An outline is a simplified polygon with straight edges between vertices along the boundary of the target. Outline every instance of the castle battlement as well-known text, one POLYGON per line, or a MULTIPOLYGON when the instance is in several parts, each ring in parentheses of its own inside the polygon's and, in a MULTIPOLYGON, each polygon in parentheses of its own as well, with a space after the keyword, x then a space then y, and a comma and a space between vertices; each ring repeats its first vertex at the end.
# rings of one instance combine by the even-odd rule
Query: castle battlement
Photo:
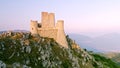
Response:
POLYGON ((64 21, 62 20, 58 20, 56 24, 55 21, 55 17, 54 13, 42 12, 41 15, 41 23, 38 23, 38 21, 32 21, 31 19, 30 30, 33 35, 38 34, 43 37, 53 38, 55 40, 62 46, 66 48, 68 48, 68 44, 66 38, 66 36, 64 30, 64 21))

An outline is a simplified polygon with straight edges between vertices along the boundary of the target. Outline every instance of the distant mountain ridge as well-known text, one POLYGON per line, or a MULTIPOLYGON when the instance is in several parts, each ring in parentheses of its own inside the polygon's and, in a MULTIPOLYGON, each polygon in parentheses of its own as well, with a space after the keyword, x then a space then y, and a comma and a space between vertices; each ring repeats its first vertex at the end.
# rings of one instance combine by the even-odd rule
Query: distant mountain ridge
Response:
POLYGON ((83 47, 84 48, 88 48, 86 49, 94 51, 99 52, 108 52, 106 51, 110 52, 108 51, 112 52, 111 51, 115 52, 113 51, 118 52, 119 51, 120 52, 119 48, 120 50, 120 34, 118 33, 110 33, 108 34, 103 35, 93 38, 92 38, 88 36, 77 34, 69 34, 69 36, 73 39, 79 44, 81 44, 79 45, 83 47))
MULTIPOLYGON (((16 32, 29 32, 31 31, 25 30, 11 30, 9 31, 16 32)), ((0 31, 0 34, 5 32, 9 32, 6 30, 2 31, 0 31)))
POLYGON ((77 42, 82 48, 85 48, 90 51, 99 52, 104 52, 102 51, 97 49, 93 46, 92 46, 91 42, 92 43, 93 38, 91 38, 91 37, 80 34, 71 34, 73 33, 69 34, 70 38, 71 38, 77 42))

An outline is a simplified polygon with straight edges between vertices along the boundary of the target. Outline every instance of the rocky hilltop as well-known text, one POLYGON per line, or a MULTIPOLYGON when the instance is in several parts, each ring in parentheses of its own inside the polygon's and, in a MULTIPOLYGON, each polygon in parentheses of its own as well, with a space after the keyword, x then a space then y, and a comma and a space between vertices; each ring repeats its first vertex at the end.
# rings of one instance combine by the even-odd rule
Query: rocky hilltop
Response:
POLYGON ((120 68, 118 65, 109 59, 107 59, 104 57, 98 55, 91 52, 86 51, 86 49, 83 49, 78 46, 73 40, 68 37, 70 36, 66 36, 69 47, 67 48, 61 47, 61 45, 57 43, 54 39, 45 37, 42 37, 38 35, 34 36, 31 35, 31 33, 15 32, 8 32, 0 34, 0 68, 120 68))

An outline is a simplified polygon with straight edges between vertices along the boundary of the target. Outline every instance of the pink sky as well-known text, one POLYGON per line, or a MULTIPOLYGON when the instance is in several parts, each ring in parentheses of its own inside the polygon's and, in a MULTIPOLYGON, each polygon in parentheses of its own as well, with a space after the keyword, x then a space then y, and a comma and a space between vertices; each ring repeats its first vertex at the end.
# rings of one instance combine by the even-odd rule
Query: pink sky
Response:
POLYGON ((84 0, 76 0, 72 1, 68 0, 53 1, 43 0, 36 1, 22 0, 18 1, 14 0, 6 1, 8 0, 4 0, 0 1, 0 31, 5 30, 14 30, 16 29, 29 30, 29 26, 31 18, 33 20, 39 20, 40 22, 40 13, 43 11, 54 12, 56 16, 56 20, 61 19, 63 19, 65 22, 65 31, 68 33, 77 33, 90 34, 90 35, 94 33, 94 34, 105 33, 116 32, 120 32, 120 0, 84 0))

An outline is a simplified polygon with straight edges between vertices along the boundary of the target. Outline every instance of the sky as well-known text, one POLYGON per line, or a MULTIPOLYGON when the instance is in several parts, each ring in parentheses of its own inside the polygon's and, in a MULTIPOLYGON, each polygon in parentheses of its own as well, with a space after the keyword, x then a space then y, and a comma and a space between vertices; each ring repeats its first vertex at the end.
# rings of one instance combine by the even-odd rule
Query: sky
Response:
POLYGON ((0 0, 0 31, 7 30, 18 30, 16 29, 25 30, 29 30, 30 28, 30 20, 38 20, 40 23, 41 17, 41 12, 45 11, 46 12, 51 12, 55 13, 56 19, 56 21, 60 19, 64 20, 65 32, 68 33, 72 33, 83 34, 91 36, 96 36, 102 34, 115 32, 120 33, 120 0, 0 0))

